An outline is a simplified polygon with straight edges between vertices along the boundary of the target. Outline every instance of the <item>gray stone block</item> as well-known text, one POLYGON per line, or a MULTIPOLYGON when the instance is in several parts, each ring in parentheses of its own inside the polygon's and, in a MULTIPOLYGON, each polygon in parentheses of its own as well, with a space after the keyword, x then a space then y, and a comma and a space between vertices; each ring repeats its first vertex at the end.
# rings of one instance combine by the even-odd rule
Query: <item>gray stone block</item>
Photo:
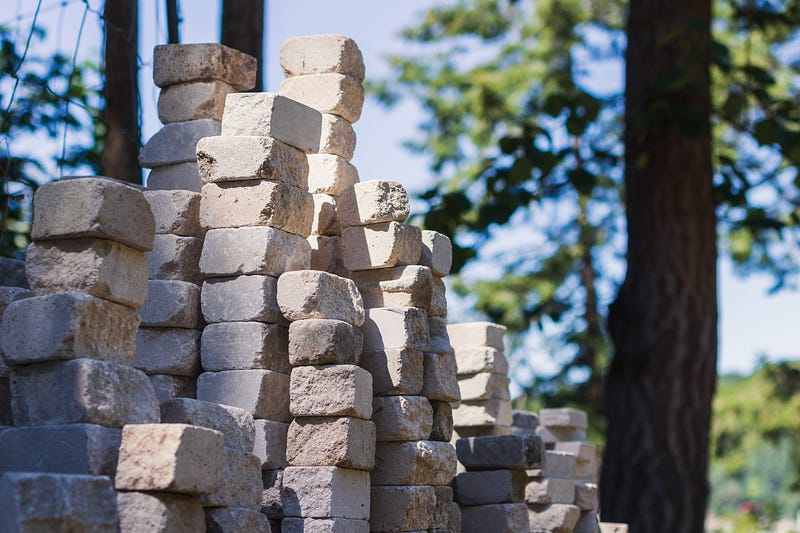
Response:
POLYGON ((283 314, 290 321, 309 319, 332 319, 341 320, 357 326, 364 324, 364 310, 361 297, 353 280, 325 272, 309 270, 282 273, 277 284, 277 300, 283 314))
POLYGON ((528 481, 528 477, 524 470, 488 470, 473 472, 462 472, 457 475, 453 483, 454 495, 455 500, 462 506, 502 503, 523 503, 525 499, 525 491, 528 481))
POLYGON ((424 377, 422 394, 430 399, 451 402, 457 402, 462 400, 457 375, 456 360, 452 351, 443 353, 435 353, 425 352, 423 361, 424 369, 424 377))
POLYGON ((434 489, 436 502, 431 522, 431 526, 434 531, 460 531, 460 512, 458 504, 453 502, 453 489, 449 486, 435 486, 434 489))
POLYGON ((10 379, 7 377, 0 377, 0 426, 13 426, 13 418, 11 406, 11 400, 10 379))
POLYGON ((536 527, 529 525, 527 508, 525 504, 492 504, 466 507, 461 507, 462 526, 461 533, 484 533, 488 531, 499 533, 514 533, 532 531, 537 531, 536 527))
POLYGON ((223 322, 209 325, 203 331, 201 345, 201 357, 204 370, 211 371, 263 369, 288 374, 290 369, 287 351, 288 337, 287 328, 281 325, 258 322, 223 322))
POLYGON ((351 122, 356 122, 360 117, 365 96, 364 88, 359 80, 339 73, 324 73, 290 77, 282 82, 279 89, 280 94, 324 113, 337 115, 351 122))
POLYGON ((450 442, 453 435, 453 417, 451 404, 447 402, 435 400, 430 400, 433 416, 432 428, 430 433, 429 440, 450 442))
POLYGON ((154 389, 158 402, 161 403, 178 398, 196 398, 196 380, 194 377, 161 375, 150 375, 148 377, 154 389))
POLYGON ((406 441, 425 440, 430 436, 433 420, 433 412, 429 401, 423 396, 389 396, 385 397, 374 397, 373 402, 373 412, 372 419, 376 428, 377 441, 406 441))
POLYGON ((376 396, 411 395, 419 395, 423 386, 423 353, 418 350, 392 348, 384 350, 362 352, 358 365, 365 369, 373 376, 373 391, 376 396))
POLYGON ((145 168, 154 168, 163 166, 196 161, 196 147, 199 140, 205 137, 219 135, 221 130, 220 122, 215 119, 207 119, 193 120, 167 124, 148 140, 140 152, 138 159, 141 166, 145 168))
POLYGON ((430 316, 433 316, 445 318, 447 317, 447 309, 446 286, 442 279, 434 276, 432 280, 431 291, 431 297, 429 305, 426 308, 430 316))
POLYGON ((197 395, 198 399, 241 408, 252 414, 256 419, 260 418, 287 422, 291 420, 288 407, 289 401, 289 376, 267 370, 233 370, 218 372, 206 372, 200 375, 197 381, 197 395))
POLYGON ((500 427, 508 428, 510 434, 510 425, 512 421, 511 408, 511 402, 507 400, 489 399, 490 400, 468 401, 463 401, 453 410, 454 421, 454 425, 460 433, 466 428, 473 428, 488 427, 496 429, 500 427))
POLYGON ((25 272, 25 265, 24 261, 4 257, 0 257, 0 279, 3 280, 2 285, 6 287, 28 288, 28 285, 25 272))
MULTIPOLYGON (((519 432, 534 433, 535 428, 539 426, 539 419, 536 413, 519 410, 514 410, 512 413, 512 426, 516 429, 521 430, 519 432)), ((562 451, 571 451, 569 450, 559 450, 562 451)))
POLYGON ((342 157, 349 161, 352 159, 356 143, 356 135, 351 123, 343 118, 332 114, 322 114, 321 136, 319 152, 326 154, 334 154, 342 157))
POLYGON ((582 511, 580 516, 573 529, 573 533, 601 533, 598 515, 596 511, 590 510, 586 511, 582 511))
POLYGON ((353 271, 388 268, 403 265, 413 265, 419 261, 421 250, 421 231, 418 227, 396 222, 385 222, 365 226, 347 227, 342 230, 341 242, 344 264, 347 269, 353 271))
POLYGON ((447 322, 445 318, 428 316, 428 320, 430 340, 430 347, 428 351, 436 353, 447 353, 453 351, 447 331, 447 322))
POLYGON ((223 228, 210 230, 207 234, 200 259, 200 269, 206 277, 232 276, 258 274, 277 277, 287 271, 307 269, 310 265, 311 248, 307 240, 302 237, 268 226, 257 227, 223 228))
POLYGON ((548 479, 539 477, 529 480, 525 490, 525 501, 530 504, 573 504, 575 500, 576 488, 576 482, 571 479, 548 479))
POLYGON ((227 94, 235 91, 234 87, 223 82, 217 81, 198 81, 170 86, 162 90, 158 98, 157 109, 160 121, 165 124, 203 119, 212 119, 216 121, 221 121, 227 94))
POLYGON ((341 320, 325 319, 308 319, 294 322, 289 326, 288 353, 290 364, 295 366, 337 364, 358 364, 363 344, 363 336, 358 328, 341 320))
POLYGON ((310 269, 319 270, 330 272, 342 276, 349 276, 348 271, 344 268, 340 244, 340 238, 338 235, 334 236, 327 236, 312 235, 307 239, 311 247, 311 256, 310 269))
POLYGON ((388 348, 405 348, 416 350, 427 351, 430 345, 427 315, 423 309, 408 307, 398 308, 376 308, 366 310, 366 316, 362 329, 364 336, 364 351, 371 351, 384 350, 388 348))
POLYGON ((554 445, 559 442, 584 441, 586 440, 586 434, 585 430, 575 428, 563 427, 548 427, 543 425, 543 424, 536 428, 535 432, 545 443, 554 445))
POLYGON ((148 374, 167 374, 177 376, 196 376, 200 369, 200 357, 199 348, 201 332, 195 330, 171 328, 140 328, 137 335, 136 357, 133 366, 148 374))
POLYGON ((535 504, 530 506, 528 511, 530 526, 531 530, 558 531, 572 531, 580 517, 580 511, 577 506, 572 505, 554 504, 535 504))
POLYGON ((575 409, 567 408, 556 408, 554 409, 542 409, 539 414, 539 418, 541 425, 550 428, 570 428, 586 430, 588 427, 588 418, 586 412, 575 409))
POLYGON ((461 392, 461 400, 466 401, 487 400, 491 399, 510 400, 509 388, 510 380, 507 376, 499 374, 489 373, 480 373, 470 376, 463 376, 457 381, 461 392))
POLYGON ((152 211, 155 221, 155 234, 169 234, 202 238, 206 232, 199 225, 200 194, 187 190, 144 190, 144 195, 152 211))
POLYGON ((203 325, 203 318, 200 311, 201 293, 200 286, 186 281, 174 280, 151 280, 148 284, 148 295, 146 303, 139 311, 142 327, 160 327, 201 329, 203 325))
POLYGON ((240 408, 199 400, 184 398, 178 398, 160 404, 161 419, 162 423, 173 423, 193 425, 215 430, 223 435, 225 447, 242 451, 253 451, 256 429, 255 422, 251 414, 240 408))
POLYGON ((287 446, 287 433, 289 429, 289 423, 259 419, 255 421, 255 444, 252 449, 254 454, 260 458, 262 469, 281 469, 287 466, 286 454, 287 446))
POLYGON ((363 369, 354 365, 329 365, 325 366, 306 366, 293 368, 291 374, 290 397, 290 411, 294 417, 324 416, 350 416, 367 420, 372 416, 372 379, 369 373, 363 369))
MULTIPOLYGON (((488 347, 478 347, 474 348, 454 348, 457 364, 459 376, 463 376, 470 375, 482 372, 490 372, 500 374, 507 374, 509 369, 507 360, 503 351, 488 347)), ((448 325, 449 336, 451 339, 453 334, 448 325)))
POLYGON ((290 425, 287 438, 286 457, 289 464, 293 466, 333 466, 363 470, 369 470, 374 466, 376 429, 372 422, 350 417, 303 417, 294 419, 290 425))
POLYGON ((544 454, 544 447, 541 439, 532 435, 501 435, 479 437, 461 438, 456 443, 458 459, 468 470, 529 469, 540 468, 544 454))
POLYGON ((119 515, 120 533, 136 533, 144 531, 153 532, 186 531, 203 531, 205 527, 205 518, 202 507, 196 497, 178 494, 134 492, 117 492, 117 504, 119 515))
POLYGON ((411 442, 379 442, 376 447, 376 465, 371 474, 371 481, 373 485, 448 485, 455 476, 457 463, 455 450, 450 443, 431 441, 413 441, 411 442))
POLYGON ((181 163, 161 166, 152 169, 147 178, 147 187, 151 190, 179 190, 200 193, 203 183, 199 173, 197 163, 193 161, 181 163))
POLYGON ((280 62, 286 77, 335 72, 351 76, 360 82, 364 80, 365 72, 363 60, 360 50, 354 41, 346 36, 334 34, 324 34, 294 37, 290 38, 282 43, 280 49, 280 62))
POLYGON ((419 264, 427 266, 431 269, 434 275, 441 278, 449 274, 452 263, 452 244, 450 238, 445 235, 435 231, 422 230, 422 251, 419 264))
POLYGON ((372 531, 416 531, 428 530, 431 526, 436 504, 436 495, 433 487, 427 486, 386 486, 382 487, 372 487, 370 494, 370 527, 372 531))
POLYGON ((228 322, 246 322, 250 321, 275 323, 288 325, 277 304, 277 278, 260 275, 249 275, 226 278, 208 279, 203 285, 201 296, 201 306, 204 317, 207 323, 228 322))
POLYGON ((154 83, 160 87, 167 87, 181 83, 206 80, 218 80, 230 84, 238 90, 248 90, 254 88, 257 63, 254 57, 224 45, 213 43, 204 43, 200 44, 171 44, 155 46, 153 60, 154 83))
POLYGON ((416 265, 404 266, 374 270, 367 270, 353 273, 352 278, 360 290, 365 308, 390 307, 411 307, 428 308, 432 295, 432 285, 433 277, 429 268, 416 265))
POLYGON ((218 508, 207 508, 205 512, 206 520, 205 527, 206 533, 261 533, 270 531, 270 526, 269 521, 266 516, 259 512, 254 510, 242 507, 222 507, 218 508))
POLYGON ((359 182, 358 170, 346 158, 337 155, 320 153, 307 155, 309 167, 308 180, 308 190, 313 194, 329 194, 337 197, 342 195, 346 190, 359 182))
POLYGON ((284 470, 281 495, 284 512, 288 517, 323 518, 348 518, 360 520, 368 520, 370 513, 370 472, 327 466, 313 466, 311 467, 288 467, 284 470))
POLYGON ((404 222, 408 217, 410 210, 410 201, 406 190, 399 182, 384 180, 370 180, 354 184, 343 191, 337 209, 337 214, 343 226, 361 226, 381 223, 396 222, 404 222))
POLYGON ((180 280, 198 284, 202 283, 203 277, 200 272, 199 265, 200 258, 203 247, 203 240, 195 237, 186 237, 174 235, 155 235, 154 250, 147 253, 147 257, 149 268, 149 278, 155 280, 180 280))
POLYGON ((341 226, 336 216, 336 207, 338 200, 337 196, 325 193, 316 193, 312 195, 314 204, 314 212, 311 233, 313 235, 339 235, 341 232, 341 226))
POLYGON ((251 453, 225 448, 224 453, 221 481, 216 491, 200 497, 200 501, 204 507, 243 507, 257 511, 261 509, 262 494, 261 461, 258 457, 251 453))
POLYGON ((504 326, 488 322, 468 322, 470 323, 452 324, 448 324, 448 332, 451 339, 451 344, 457 352, 462 348, 475 348, 483 346, 491 347, 501 351, 504 350, 504 336, 507 330, 504 326))

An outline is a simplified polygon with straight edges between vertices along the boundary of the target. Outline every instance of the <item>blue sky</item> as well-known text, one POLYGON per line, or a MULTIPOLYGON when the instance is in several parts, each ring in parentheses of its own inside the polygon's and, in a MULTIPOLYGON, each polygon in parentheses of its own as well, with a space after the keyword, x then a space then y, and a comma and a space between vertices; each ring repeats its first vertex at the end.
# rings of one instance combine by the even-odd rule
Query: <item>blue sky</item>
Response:
MULTIPOLYGON (((284 76, 277 61, 280 42, 291 36, 319 33, 341 33, 352 37, 360 46, 365 60, 367 76, 377 80, 389 74, 384 56, 403 51, 403 44, 397 37, 398 32, 415 21, 415 15, 434 3, 429 0, 408 0, 401 2, 379 2, 372 0, 325 1, 321 0, 268 0, 266 52, 267 90, 276 90, 284 76)), ((769 280, 755 276, 744 280, 735 277, 728 262, 723 260, 720 264, 720 371, 749 371, 759 354, 767 354, 770 359, 796 358, 800 352, 800 329, 795 322, 800 313, 800 298, 796 292, 784 292, 775 296, 766 296, 769 280)), ((401 145, 404 140, 414 137, 416 126, 422 119, 421 111, 412 103, 405 103, 390 111, 369 100, 365 105, 361 120, 355 126, 359 141, 353 161, 359 170, 362 180, 383 178, 397 180, 411 190, 421 189, 433 180, 424 160, 407 152, 401 145)), ((139 76, 143 114, 143 136, 145 140, 161 127, 155 109, 159 90, 152 84, 152 46, 166 42, 166 25, 162 0, 140 0, 140 54, 144 65, 139 76)), ((49 30, 47 42, 38 45, 42 53, 58 49, 72 56, 84 7, 80 0, 67 0, 65 7, 62 0, 43 0, 39 23, 49 30)), ((219 0, 182 0, 182 42, 216 42, 219 37, 219 0)), ((29 27, 36 4, 36 0, 0 0, 0 23, 25 30, 29 27)), ((101 28, 97 15, 89 12, 78 52, 78 57, 97 59, 101 47, 101 28)), ((595 72, 599 83, 613 85, 622 83, 620 69, 607 68, 595 72)), ((534 367, 544 372, 551 368, 546 357, 533 351, 529 356, 534 358, 534 367)), ((467 316, 463 305, 451 308, 451 322, 467 316)), ((89 0, 89 6, 99 11, 102 7, 102 0, 89 0)), ((60 152, 60 145, 52 144, 52 156, 60 152)), ((538 343, 532 342, 532 349, 537 350, 538 343)))

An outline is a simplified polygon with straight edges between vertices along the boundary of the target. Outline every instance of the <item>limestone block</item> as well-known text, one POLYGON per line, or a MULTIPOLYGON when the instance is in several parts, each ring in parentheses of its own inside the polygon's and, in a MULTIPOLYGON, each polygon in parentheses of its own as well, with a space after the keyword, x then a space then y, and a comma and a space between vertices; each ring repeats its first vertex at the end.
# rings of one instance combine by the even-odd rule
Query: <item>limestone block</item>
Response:
POLYGON ((452 244, 450 238, 445 235, 435 231, 427 230, 422 230, 422 250, 420 260, 420 264, 429 267, 435 276, 440 277, 444 277, 449 274, 452 264, 452 244))
POLYGON ((328 466, 313 466, 311 467, 288 467, 283 471, 282 490, 281 494, 284 512, 289 517, 320 518, 349 518, 359 520, 369 519, 370 509, 370 473, 365 471, 328 466))
POLYGON ((491 400, 471 401, 464 401, 453 411, 454 421, 455 428, 497 426, 510 426, 512 419, 510 402, 506 400, 490 399, 491 400))
POLYGON ((365 315, 361 297, 355 284, 352 280, 322 271, 302 270, 283 273, 277 282, 277 302, 284 316, 291 321, 310 319, 332 319, 344 321, 356 326, 362 326, 365 315))
POLYGON ((202 283, 203 278, 198 265, 203 247, 203 240, 195 237, 186 237, 174 235, 155 235, 154 249, 146 254, 149 266, 149 278, 157 280, 181 280, 196 284, 202 283))
POLYGON ((197 498, 187 495, 163 493, 128 492, 118 492, 117 501, 119 516, 120 533, 135 533, 143 531, 154 532, 185 531, 203 531, 205 527, 205 518, 202 507, 197 498))
POLYGON ((204 317, 207 323, 253 321, 286 324, 277 303, 277 278, 260 275, 249 275, 227 278, 208 279, 203 285, 201 296, 201 306, 204 317))
POLYGON ((186 281, 174 280, 151 280, 148 284, 149 288, 146 303, 139 311, 142 326, 200 329, 203 325, 203 318, 200 311, 201 293, 200 286, 186 281))
POLYGON ((532 435, 501 435, 493 436, 462 438, 455 443, 459 461, 469 470, 526 469, 532 469, 541 467, 544 451, 542 440, 532 435))
POLYGON ((151 209, 155 220, 155 234, 170 234, 191 237, 203 237, 205 233, 199 223, 200 195, 195 192, 184 190, 145 190, 143 194, 151 209))
POLYGON ((586 440, 586 434, 585 430, 573 428, 551 427, 541 425, 535 429, 536 434, 541 437, 546 444, 553 444, 564 441, 581 441, 586 440))
POLYGON ((207 325, 202 334, 201 349, 202 367, 207 371, 266 369, 285 374, 289 374, 290 368, 287 352, 288 336, 287 329, 283 326, 258 322, 224 322, 207 325))
POLYGON ((261 512, 271 519, 279 519, 284 517, 282 498, 281 496, 283 481, 283 469, 277 469, 272 470, 266 469, 262 471, 262 482, 264 489, 262 493, 262 503, 261 512))
POLYGON ((152 248, 155 223, 148 204, 140 190, 134 186, 120 181, 102 177, 88 177, 62 180, 44 184, 37 189, 34 198, 34 218, 30 237, 35 241, 86 237, 110 239, 145 252, 152 248))
POLYGON ((133 366, 148 374, 167 374, 177 376, 196 376, 200 369, 200 357, 199 348, 201 332, 189 329, 167 328, 140 328, 137 334, 136 355, 133 366))
POLYGON ((346 190, 359 182, 358 170, 343 157, 331 154, 308 154, 307 157, 309 169, 308 174, 308 190, 312 193, 323 193, 337 196, 341 196, 346 190))
POLYGON ((218 489, 222 480, 224 439, 220 432, 198 426, 171 424, 131 424, 123 428, 115 485, 118 490, 151 491, 161 491, 188 494, 208 494, 218 489))
POLYGON ((573 504, 575 500, 576 488, 576 482, 571 479, 550 479, 538 477, 530 479, 525 489, 525 501, 530 504, 547 504, 551 503, 560 504, 573 504))
POLYGON ((372 180, 364 182, 355 183, 350 187, 343 190, 338 208, 338 215, 343 226, 361 226, 393 221, 402 222, 406 220, 410 211, 410 200, 404 187, 399 182, 383 180, 372 180))
POLYGON ((322 117, 319 111, 292 99, 270 92, 228 94, 222 122, 222 134, 226 136, 269 136, 307 153, 319 151, 322 117))
POLYGON ((144 253, 117 242, 105 239, 70 239, 33 242, 27 247, 26 258, 26 272, 33 296, 61 292, 80 292, 115 302, 135 309, 143 306, 147 293, 147 259, 144 253))
POLYGON ((348 161, 352 159, 356 143, 356 135, 351 123, 343 118, 332 114, 322 114, 321 135, 319 152, 325 154, 333 154, 344 158, 348 161))
POLYGON ((281 533, 369 533, 370 529, 370 523, 365 520, 357 520, 341 518, 315 519, 291 518, 287 518, 282 521, 282 526, 281 533))
POLYGON ((495 504, 461 507, 462 533, 483 533, 490 531, 497 533, 512 533, 532 531, 538 531, 538 527, 529 524, 528 515, 528 510, 525 504, 506 503, 508 504, 495 504))
POLYGON ((209 80, 218 80, 229 84, 238 90, 248 90, 254 88, 257 64, 255 58, 232 48, 217 43, 173 44, 155 46, 153 60, 154 83, 161 88, 192 81, 209 80))
POLYGON ((577 506, 560 504, 534 504, 529 507, 529 518, 531 530, 559 531, 563 530, 572 531, 577 522, 580 517, 580 511, 577 506))
POLYGON ((326 319, 307 319, 293 322, 289 327, 288 350, 289 363, 294 366, 337 364, 358 364, 363 344, 363 335, 359 329, 348 323, 340 320, 326 319))
POLYGON ((431 522, 431 527, 435 530, 441 530, 460 531, 460 512, 458 508, 458 504, 454 504, 453 499, 453 489, 449 486, 437 486, 433 487, 435 494, 435 506, 431 522), (454 521, 453 511, 454 506, 459 519, 454 521))
POLYGON ((594 443, 583 441, 559 442, 555 443, 554 450, 556 451, 572 453, 577 456, 577 463, 579 464, 583 462, 595 461, 597 456, 596 447, 594 443))
POLYGON ((628 533, 629 529, 627 524, 617 523, 601 522, 600 527, 601 533, 628 533))
POLYGON ((261 507, 262 491, 261 468, 261 460, 254 454, 228 448, 224 448, 224 460, 222 471, 221 481, 216 491, 200 496, 200 503, 205 507, 243 507, 258 511, 261 507))
POLYGON ((25 265, 24 261, 4 257, 0 257, 0 277, 3 281, 2 285, 7 287, 28 288, 28 284, 25 274, 25 265))
POLYGON ((289 376, 267 370, 232 370, 219 372, 205 372, 198 377, 197 384, 197 398, 203 400, 241 408, 252 414, 254 418, 260 418, 287 422, 291 419, 288 408, 289 392, 289 376))
POLYGON ((259 457, 262 469, 278 469, 287 466, 286 456, 287 444, 287 433, 289 429, 289 424, 277 421, 260 419, 255 421, 255 445, 252 449, 254 454, 259 457))
POLYGON ((429 268, 415 265, 410 265, 391 268, 353 272, 352 277, 360 292, 366 308, 387 307, 412 307, 427 308, 432 296, 432 285, 433 277, 429 268))
POLYGON ((427 316, 425 311, 419 308, 404 307, 400 308, 376 308, 366 310, 366 316, 362 329, 364 336, 364 351, 384 350, 388 348, 405 348, 426 351, 429 347, 429 336, 427 316))
POLYGON ((110 480, 102 476, 92 476, 20 472, 10 472, 0 475, 0 501, 3 511, 0 515, 0 531, 9 532, 56 532, 77 531, 97 533, 113 533, 117 531, 117 509, 114 491, 110 480))
POLYGON ((543 462, 540 470, 533 474, 547 478, 574 479, 576 476, 576 461, 577 457, 571 453, 546 450, 543 457, 543 462))
POLYGON ((480 505, 502 503, 523 503, 528 477, 524 470, 487 470, 473 472, 461 472, 455 478, 453 484, 454 498, 461 506, 480 505))
POLYGON ((335 416, 350 416, 367 420, 372 416, 372 378, 368 371, 354 365, 329 365, 325 366, 305 366, 293 368, 291 374, 289 410, 294 417, 335 416))
POLYGON ((211 230, 207 233, 199 263, 200 269, 206 277, 212 277, 259 274, 277 277, 286 271, 306 269, 310 266, 310 245, 304 238, 272 227, 256 227, 224 228, 211 230))
POLYGON ((307 189, 309 166, 304 152, 272 137, 262 136, 218 136, 201 139, 197 145, 197 157, 198 167, 204 183, 213 182, 241 181, 262 179, 281 182, 303 189, 307 189))
POLYGON ((447 323, 446 319, 439 317, 429 317, 428 318, 430 341, 430 345, 429 352, 442 353, 452 352, 452 349, 447 331, 447 323))
MULTIPOLYGON (((508 373, 508 362, 502 350, 488 347, 479 347, 475 348, 456 348, 455 352, 459 376, 465 376, 477 373, 488 372, 504 375, 508 373)), ((453 339, 453 331, 448 327, 449 336, 453 339)))
POLYGON ((182 163, 160 166, 152 169, 147 178, 147 188, 151 190, 183 190, 191 192, 200 193, 203 183, 199 173, 196 161, 191 161, 182 163))
POLYGON ((451 352, 437 353, 425 352, 423 360, 424 372, 422 395, 430 399, 451 402, 457 402, 462 399, 459 387, 459 382, 457 378, 456 360, 452 350, 451 352))
POLYGON ((167 124, 149 139, 140 152, 138 160, 141 166, 145 168, 155 168, 163 166, 196 161, 196 147, 199 140, 205 137, 219 135, 221 129, 220 122, 213 119, 208 118, 167 124))
POLYGON ((200 213, 201 224, 207 229, 222 228, 233 228, 247 226, 269 226, 307 238, 310 234, 313 212, 313 200, 311 195, 304 190, 280 182, 262 181, 242 181, 215 183, 208 183, 203 186, 200 213))
POLYGON ((11 428, 5 431, 0 431, 0 472, 13 471, 43 472, 107 476, 113 479, 116 471, 121 434, 121 429, 103 427, 92 424, 68 424, 11 428))
POLYGON ((493 399, 510 400, 509 389, 510 379, 504 375, 489 373, 480 373, 470 376, 461 377, 458 381, 458 385, 461 393, 461 399, 465 401, 474 400, 484 400, 493 399))
POLYGON ((318 270, 330 272, 344 277, 348 276, 348 272, 344 267, 340 244, 340 236, 322 236, 312 235, 307 239, 311 247, 311 257, 310 268, 314 270, 318 270))
POLYGON ((431 432, 433 420, 433 410, 428 400, 423 396, 389 396, 373 398, 373 414, 372 419, 376 428, 378 441, 403 441, 426 440, 431 432))
POLYGON ((573 530, 574 533, 601 533, 598 516, 596 511, 582 511, 580 517, 576 523, 573 530))
POLYGON ((365 91, 360 81, 352 77, 337 73, 326 73, 324 74, 312 74, 287 78, 280 85, 279 94, 318 110, 322 113, 337 115, 352 123, 360 118, 365 96, 365 91))
POLYGON ((552 409, 542 409, 539 414, 539 418, 541 425, 550 428, 575 428, 584 430, 588 428, 588 418, 586 412, 570 408, 556 408, 552 409))
POLYGON ((218 81, 198 81, 173 85, 162 90, 158 98, 157 109, 160 121, 165 124, 202 119, 212 119, 216 121, 221 121, 227 94, 236 91, 231 85, 218 81))
POLYGON ((311 231, 312 235, 339 235, 341 232, 341 226, 336 216, 336 205, 339 197, 328 194, 313 194, 314 208, 314 215, 311 231))
POLYGON ((244 507, 220 507, 218 508, 208 508, 205 512, 205 531, 208 533, 258 533, 270 531, 269 519, 261 513, 244 507))
POLYGON ((457 463, 455 450, 450 443, 431 441, 413 441, 411 442, 379 442, 376 447, 376 463, 371 475, 372 485, 448 485, 455 476, 457 463))
POLYGON ((596 511, 599 507, 599 500, 598 487, 597 483, 579 482, 575 486, 575 505, 579 507, 582 511, 596 511))
POLYGON ((577 463, 575 476, 578 480, 594 482, 598 480, 598 463, 595 459, 590 461, 582 461, 577 463))
POLYGON ((375 449, 376 427, 372 422, 350 417, 305 417, 294 419, 290 425, 287 438, 286 459, 291 466, 333 466, 363 470, 370 470, 375 464, 375 449))
POLYGON ((358 364, 370 373, 373 379, 373 391, 376 396, 407 395, 419 395, 423 385, 423 352, 416 350, 391 348, 386 350, 370 351, 363 351, 358 364))
POLYGON ((385 222, 366 226, 351 227, 343 229, 341 241, 344 265, 348 270, 354 271, 375 269, 414 264, 418 261, 421 247, 420 228, 396 222, 385 222))
POLYGON ((373 531, 402 531, 427 530, 431 525, 436 503, 436 495, 433 487, 427 486, 376 486, 370 490, 370 526, 373 531))
POLYGON ((453 434, 453 414, 451 404, 447 402, 435 400, 430 400, 433 418, 432 421, 432 428, 430 433, 429 440, 450 442, 453 434))
POLYGON ((225 447, 242 451, 252 451, 256 432, 255 423, 251 414, 240 408, 187 398, 178 398, 162 403, 160 407, 162 423, 173 423, 194 425, 218 431, 222 434, 225 447))
MULTIPOLYGON (((535 433, 535 429, 539 426, 539 420, 538 415, 532 412, 519 410, 514 410, 512 413, 512 426, 521 433, 535 433)), ((571 451, 569 450, 558 450, 561 451, 571 451)))
POLYGON ((134 356, 136 331, 139 325, 139 317, 134 309, 81 293, 58 293, 50 295, 28 298, 15 301, 6 308, 0 328, 0 346, 7 363, 14 365, 79 358, 90 358, 130 364, 134 356))
POLYGON ((437 277, 433 277, 431 287, 431 297, 430 302, 427 308, 429 315, 438 317, 447 318, 447 313, 446 285, 443 280, 437 277))
POLYGON ((79 423, 92 423, 110 427, 120 427, 126 424, 143 424, 159 422, 158 404, 153 389, 144 373, 122 364, 88 359, 76 359, 65 362, 56 362, 16 367, 11 373, 12 403, 15 424, 19 426, 79 423))
POLYGON ((459 324, 448 324, 448 331, 453 348, 458 352, 461 348, 468 348, 472 349, 483 346, 487 346, 501 351, 504 350, 504 343, 503 339, 507 329, 504 326, 488 322, 470 322, 459 324))
POLYGON ((280 46, 280 63, 286 76, 289 77, 312 74, 336 72, 350 76, 359 81, 363 81, 365 76, 363 59, 360 50, 353 40, 343 35, 333 34, 314 35, 293 37, 286 40, 280 46))
POLYGON ((196 380, 194 377, 162 375, 150 375, 148 377, 154 389, 157 400, 161 403, 179 398, 196 398, 196 380))

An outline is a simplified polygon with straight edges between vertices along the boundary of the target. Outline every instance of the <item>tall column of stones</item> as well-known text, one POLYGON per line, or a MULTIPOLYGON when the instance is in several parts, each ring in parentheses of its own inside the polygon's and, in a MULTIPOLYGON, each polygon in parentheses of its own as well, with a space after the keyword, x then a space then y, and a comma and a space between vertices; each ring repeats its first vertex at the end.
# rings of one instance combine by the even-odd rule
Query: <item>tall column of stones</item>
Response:
POLYGON ((283 473, 282 498, 285 517, 282 526, 283 533, 300 533, 305 531, 363 533, 369 532, 370 498, 370 470, 375 464, 375 425, 369 421, 372 411, 372 378, 367 371, 357 366, 362 346, 362 336, 358 328, 365 321, 362 300, 353 281, 325 272, 307 270, 282 274, 278 282, 278 302, 283 313, 291 322, 289 329, 289 358, 292 365, 290 392, 290 410, 294 418, 288 430, 286 457, 289 465, 283 473))

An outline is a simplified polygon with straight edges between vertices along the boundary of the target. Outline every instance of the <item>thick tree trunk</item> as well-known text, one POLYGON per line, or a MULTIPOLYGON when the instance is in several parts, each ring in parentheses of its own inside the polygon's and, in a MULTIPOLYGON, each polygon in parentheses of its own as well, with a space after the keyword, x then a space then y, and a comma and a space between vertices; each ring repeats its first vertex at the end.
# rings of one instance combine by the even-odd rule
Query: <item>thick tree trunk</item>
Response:
POLYGON ((142 174, 138 162, 138 154, 141 144, 140 140, 137 65, 138 33, 137 0, 108 0, 105 5, 104 11, 105 33, 105 81, 104 90, 105 102, 104 121, 106 132, 99 173, 115 178, 140 184, 142 183, 142 174))
POLYGON ((628 272, 609 314, 609 328, 616 350, 606 383, 609 430, 603 466, 601 511, 603 520, 628 522, 635 533, 702 533, 707 499, 707 468, 712 396, 715 388, 717 341, 716 250, 716 226, 712 187, 710 112, 711 1, 707 0, 633 0, 629 3, 626 104, 626 199, 628 226, 628 272))
POLYGON ((263 55, 265 0, 223 0, 221 31, 221 43, 225 45, 246 53, 257 59, 257 71, 255 92, 263 91, 263 55))

